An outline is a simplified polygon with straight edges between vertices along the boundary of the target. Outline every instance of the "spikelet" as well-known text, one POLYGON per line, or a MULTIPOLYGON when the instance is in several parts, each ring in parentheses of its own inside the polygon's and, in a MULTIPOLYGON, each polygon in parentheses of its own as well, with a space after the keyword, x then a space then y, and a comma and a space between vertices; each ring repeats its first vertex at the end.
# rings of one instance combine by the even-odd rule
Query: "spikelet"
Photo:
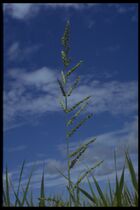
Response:
POLYGON ((68 112, 70 112, 74 110, 75 109, 84 102, 88 100, 91 96, 87 96, 89 97, 86 97, 80 101, 76 103, 76 104, 69 109, 68 108, 68 112))
POLYGON ((72 152, 69 156, 69 158, 76 156, 71 162, 70 167, 70 169, 73 168, 76 163, 80 157, 86 150, 89 144, 93 143, 96 139, 95 137, 94 139, 92 139, 86 143, 82 144, 76 151, 72 152))
POLYGON ((66 73, 66 77, 69 77, 72 73, 73 72, 80 66, 83 61, 80 61, 79 63, 72 68, 66 73))
POLYGON ((66 24, 66 25, 65 29, 64 34, 61 39, 61 42, 65 49, 67 49, 69 45, 69 38, 70 28, 70 24, 69 19, 66 24))
POLYGON ((67 123, 67 126, 71 125, 72 123, 73 125, 73 122, 85 108, 88 104, 88 102, 84 104, 83 103, 83 107, 82 105, 81 107, 75 114, 67 123))
POLYGON ((96 138, 95 137, 84 144, 87 146, 92 143, 95 142, 96 138))
POLYGON ((71 60, 68 56, 69 50, 70 49, 69 46, 69 39, 70 27, 70 23, 71 22, 67 21, 65 29, 64 34, 61 39, 61 42, 64 48, 65 49, 61 51, 61 57, 64 65, 64 69, 65 68, 69 65, 71 60))
POLYGON ((71 161, 70 168, 71 169, 72 169, 80 157, 85 151, 87 148, 87 146, 84 146, 83 148, 76 157, 77 158, 75 158, 71 161))
POLYGON ((74 83, 70 88, 68 91, 67 96, 70 96, 72 92, 77 86, 80 80, 80 77, 78 76, 74 83))
POLYGON ((71 158, 78 154, 80 151, 81 153, 81 150, 85 147, 86 147, 90 144, 94 142, 95 142, 96 138, 94 138, 92 139, 87 142, 83 144, 74 151, 75 152, 70 153, 68 157, 71 158))
POLYGON ((63 71, 61 71, 61 75, 62 81, 65 86, 66 83, 66 78, 63 71))
POLYGON ((104 162, 102 161, 98 161, 100 162, 97 162, 95 166, 92 167, 88 170, 81 176, 80 177, 76 183, 74 187, 74 188, 78 186, 76 185, 79 185, 82 180, 87 176, 97 167, 102 163, 104 162))
POLYGON ((90 115, 87 115, 84 119, 80 121, 80 123, 73 128, 70 132, 67 132, 67 137, 69 138, 70 137, 74 134, 76 130, 80 128, 83 124, 85 122, 93 116, 93 114, 88 114, 90 115))
POLYGON ((64 112, 67 112, 66 109, 64 102, 62 100, 60 101, 59 102, 61 107, 64 112))
POLYGON ((58 79, 57 79, 59 86, 61 90, 63 96, 65 97, 66 95, 64 88, 60 80, 58 79))
POLYGON ((77 155, 85 146, 85 145, 86 144, 82 145, 75 150, 75 151, 70 153, 68 157, 71 158, 77 155))

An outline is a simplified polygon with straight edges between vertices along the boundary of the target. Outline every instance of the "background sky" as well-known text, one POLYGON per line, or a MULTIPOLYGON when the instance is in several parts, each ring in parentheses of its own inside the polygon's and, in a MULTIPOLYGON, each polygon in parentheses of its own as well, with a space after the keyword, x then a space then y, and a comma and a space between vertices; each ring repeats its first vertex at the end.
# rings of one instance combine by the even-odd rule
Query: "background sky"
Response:
MULTIPOLYGON (((57 168, 65 173, 65 135, 64 114, 61 109, 59 103, 59 99, 61 94, 57 82, 57 80, 63 67, 61 59, 61 40, 67 19, 69 19, 71 25, 70 40, 70 56, 72 59, 72 67, 81 60, 85 61, 74 74, 72 81, 78 74, 81 78, 80 85, 73 93, 71 100, 74 104, 85 96, 92 95, 91 103, 86 110, 93 113, 93 118, 86 122, 73 137, 70 144, 71 149, 75 149, 79 143, 91 138, 96 137, 96 141, 88 150, 84 156, 84 163, 93 166, 96 161, 104 160, 104 163, 95 172, 98 181, 104 186, 108 178, 114 181, 114 167, 113 154, 115 149, 117 153, 117 162, 118 172, 121 170, 124 163, 124 152, 126 148, 129 150, 136 169, 137 169, 138 147, 138 39, 138 5, 132 3, 128 4, 106 3, 81 4, 61 3, 53 4, 49 3, 37 4, 22 3, 18 4, 3 4, 4 18, 4 161, 4 168, 7 162, 9 170, 9 175, 16 186, 20 169, 24 159, 26 163, 22 185, 27 182, 27 178, 32 166, 36 163, 36 169, 32 181, 32 189, 37 193, 40 186, 43 164, 45 164, 45 183, 48 194, 55 192, 64 192, 64 187, 65 181, 58 173, 56 169, 57 168)), ((79 163, 73 170, 73 179, 75 180, 84 169, 84 165, 79 163)), ((129 179, 126 170, 126 180, 129 179)))

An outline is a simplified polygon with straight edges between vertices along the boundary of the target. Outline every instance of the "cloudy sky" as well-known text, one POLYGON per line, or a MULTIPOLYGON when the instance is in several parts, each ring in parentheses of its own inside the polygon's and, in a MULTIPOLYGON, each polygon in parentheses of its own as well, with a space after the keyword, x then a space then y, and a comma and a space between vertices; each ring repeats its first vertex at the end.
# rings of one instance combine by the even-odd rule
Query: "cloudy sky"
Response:
POLYGON ((32 182, 32 187, 37 191, 39 189, 42 170, 45 162, 46 176, 45 185, 49 192, 63 191, 64 187, 65 181, 58 173, 56 169, 57 168, 65 173, 66 166, 65 161, 65 126, 64 121, 65 117, 59 105, 59 99, 61 95, 57 82, 57 80, 63 67, 61 59, 61 39, 67 19, 69 19, 71 24, 70 41, 70 56, 72 59, 72 66, 76 65, 80 60, 84 61, 74 75, 72 81, 78 74, 81 79, 78 87, 73 93, 70 99, 73 104, 85 97, 91 95, 92 97, 86 112, 93 112, 93 118, 86 122, 73 137, 70 144, 71 149, 75 149, 79 144, 91 138, 96 137, 96 140, 86 152, 83 159, 73 170, 73 178, 76 179, 85 168, 84 164, 92 167, 96 161, 104 160, 104 163, 95 172, 98 179, 103 185, 109 177, 112 181, 114 177, 114 167, 113 156, 114 150, 117 151, 118 159, 118 172, 124 164, 124 150, 128 148, 137 169, 138 119, 138 87, 138 4, 131 4, 104 3, 99 4, 74 4, 70 3, 64 4, 60 3, 54 4, 49 3, 37 4, 22 3, 18 4, 3 4, 4 18, 4 130, 4 167, 7 161, 9 173, 16 185, 19 172, 23 159, 26 163, 23 184, 27 182, 27 176, 33 164, 36 163, 36 168, 32 182))

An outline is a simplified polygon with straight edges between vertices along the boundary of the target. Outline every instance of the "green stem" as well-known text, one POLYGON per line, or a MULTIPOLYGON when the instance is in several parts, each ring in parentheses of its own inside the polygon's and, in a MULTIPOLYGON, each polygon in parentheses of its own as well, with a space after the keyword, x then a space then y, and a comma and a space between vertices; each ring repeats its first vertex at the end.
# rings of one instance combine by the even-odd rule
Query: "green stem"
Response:
MULTIPOLYGON (((71 181, 70 170, 70 166, 69 153, 70 153, 69 150, 69 140, 67 136, 67 128, 66 131, 66 138, 67 152, 67 163, 68 177, 68 186, 70 191, 71 189, 71 181)), ((65 96, 65 103, 66 111, 68 106, 67 96, 65 96)), ((70 208, 71 206, 71 195, 69 190, 69 196, 70 208)), ((67 123, 67 112, 66 114, 66 125, 67 123)))

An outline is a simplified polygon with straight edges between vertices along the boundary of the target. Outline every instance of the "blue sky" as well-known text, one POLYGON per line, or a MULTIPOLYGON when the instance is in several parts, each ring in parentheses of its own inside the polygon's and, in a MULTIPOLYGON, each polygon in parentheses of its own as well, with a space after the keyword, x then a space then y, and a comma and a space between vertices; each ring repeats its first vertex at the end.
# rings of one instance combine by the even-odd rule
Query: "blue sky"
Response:
MULTIPOLYGON (((3 5, 4 15, 4 167, 7 161, 10 176, 16 184, 18 175, 18 171, 23 161, 26 160, 26 165, 23 183, 26 183, 28 173, 35 162, 37 166, 33 180, 32 187, 37 192, 40 182, 43 165, 45 162, 46 170, 46 185, 49 193, 59 191, 63 192, 64 186, 64 179, 60 176, 55 168, 58 168, 65 172, 65 134, 64 115, 60 108, 58 100, 61 94, 56 81, 59 76, 62 69, 61 52, 62 48, 60 40, 63 34, 67 18, 71 23, 70 42, 70 54, 73 66, 80 60, 85 61, 77 71, 73 79, 78 75, 81 77, 80 85, 74 93, 71 99, 73 104, 86 96, 93 95, 87 111, 94 113, 93 118, 86 123, 72 139, 70 145, 72 149, 76 148, 79 143, 96 136, 96 141, 85 154, 85 163, 91 166, 97 161, 104 159, 104 163, 96 172, 97 179, 105 184, 109 176, 112 181, 114 177, 114 170, 113 153, 116 149, 118 157, 118 171, 121 169, 124 162, 124 150, 128 147, 137 169, 138 121, 138 26, 138 4, 99 3, 91 4, 70 4, 72 3, 63 4, 59 3, 55 4, 48 3, 38 4, 16 4, 12 3, 3 5)), ((76 178, 84 170, 83 166, 80 162, 73 171, 73 177, 76 178)))

